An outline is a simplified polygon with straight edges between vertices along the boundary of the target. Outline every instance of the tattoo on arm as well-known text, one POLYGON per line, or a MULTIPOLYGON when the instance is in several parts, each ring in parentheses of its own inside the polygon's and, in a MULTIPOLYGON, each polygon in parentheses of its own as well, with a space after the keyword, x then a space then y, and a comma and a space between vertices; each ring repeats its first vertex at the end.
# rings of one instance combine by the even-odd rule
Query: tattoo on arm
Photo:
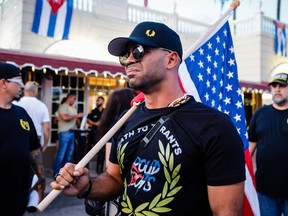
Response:
POLYGON ((36 187, 38 192, 41 201, 44 196, 45 186, 45 178, 43 162, 42 155, 40 148, 38 149, 33 151, 32 150, 30 159, 31 161, 31 165, 32 169, 36 175, 37 175, 39 179, 38 182, 35 187, 36 187))
POLYGON ((40 150, 41 149, 38 149, 31 152, 31 165, 33 170, 38 177, 40 179, 45 177, 43 163, 42 154, 40 150))

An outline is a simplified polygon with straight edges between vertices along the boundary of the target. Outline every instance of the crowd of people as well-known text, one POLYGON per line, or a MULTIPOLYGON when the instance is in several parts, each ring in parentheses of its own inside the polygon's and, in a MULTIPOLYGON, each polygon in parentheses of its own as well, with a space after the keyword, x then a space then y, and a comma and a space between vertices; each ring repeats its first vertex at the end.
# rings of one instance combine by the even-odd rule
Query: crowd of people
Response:
MULTIPOLYGON (((156 22, 142 22, 137 25, 128 37, 119 37, 112 40, 107 47, 110 54, 119 57, 120 64, 124 67, 129 81, 129 87, 113 91, 108 96, 106 106, 104 97, 97 97, 96 106, 87 117, 89 128, 87 147, 87 152, 97 143, 129 108, 138 91, 142 92, 144 100, 138 104, 136 110, 99 153, 96 168, 97 176, 92 178, 88 167, 81 167, 76 170, 72 159, 75 145, 75 131, 85 113, 78 113, 74 106, 76 95, 70 91, 57 110, 58 138, 59 143, 53 167, 54 181, 50 184, 53 189, 62 190, 63 194, 84 199, 86 212, 90 215, 101 215, 106 202, 106 215, 224 215, 239 216, 243 214, 245 171, 245 162, 242 141, 234 125, 227 115, 196 101, 192 95, 184 95, 178 82, 178 72, 182 59, 182 44, 177 33, 164 24, 156 22)), ((33 188, 37 189, 40 199, 44 198, 45 179, 42 154, 47 149, 50 137, 50 118, 46 104, 37 99, 39 83, 31 81, 23 84, 20 70, 12 64, 0 63, 0 153, 1 167, 6 177, 1 179, 4 199, 1 204, 0 215, 23 215, 26 210, 33 174, 39 179, 33 188), (24 96, 20 97, 24 89, 24 96)), ((256 151, 256 186, 261 216, 288 215, 287 158, 288 150, 286 146, 288 135, 288 74, 283 72, 275 75, 270 84, 273 103, 268 106, 263 106, 254 113, 248 126, 249 148, 252 157, 256 151)))

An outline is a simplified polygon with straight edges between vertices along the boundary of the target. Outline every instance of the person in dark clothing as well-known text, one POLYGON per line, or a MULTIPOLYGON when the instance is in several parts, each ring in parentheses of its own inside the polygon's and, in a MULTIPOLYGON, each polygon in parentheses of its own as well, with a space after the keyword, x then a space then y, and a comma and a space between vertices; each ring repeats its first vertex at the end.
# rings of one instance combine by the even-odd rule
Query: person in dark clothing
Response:
POLYGON ((164 24, 155 22, 142 22, 135 27, 129 37, 121 37, 113 39, 108 46, 108 51, 113 55, 119 57, 120 64, 124 66, 129 82, 129 87, 140 91, 144 94, 145 100, 136 110, 113 137, 109 162, 106 171, 94 179, 90 179, 88 168, 81 168, 74 170, 75 164, 67 163, 51 186, 55 189, 63 189, 62 193, 72 196, 85 197, 92 199, 110 200, 119 197, 118 211, 123 215, 163 215, 167 216, 184 215, 221 215, 238 216, 242 215, 244 195, 245 165, 243 143, 234 125, 228 115, 198 102, 190 95, 183 94, 178 81, 178 72, 182 58, 183 51, 179 35, 174 31, 164 24))
POLYGON ((258 195, 261 216, 275 216, 288 215, 288 189, 287 185, 288 179, 288 156, 288 147, 287 143, 288 139, 288 73, 280 73, 275 75, 272 82, 270 82, 273 104, 259 108, 253 115, 250 122, 248 134, 249 136, 249 146, 252 156, 257 148, 256 161, 256 165, 257 167, 255 175, 256 183, 256 188, 258 195))
POLYGON ((24 86, 22 82, 21 73, 19 69, 13 65, 1 62, 0 65, 0 168, 3 174, 0 180, 2 187, 1 191, 0 216, 19 216, 24 214, 28 205, 29 190, 31 186, 31 177, 35 173, 38 177, 38 181, 34 187, 38 192, 39 199, 41 200, 45 189, 45 182, 41 148, 35 128, 32 120, 28 114, 23 108, 13 104, 12 101, 20 99, 21 92, 24 86))
MULTIPOLYGON (((100 96, 99 96, 96 101, 96 107, 88 114, 87 118, 87 122, 90 130, 88 134, 88 143, 87 152, 90 151, 93 146, 97 143, 100 138, 100 136, 97 132, 97 130, 102 114, 104 110, 104 104, 105 100, 104 97, 100 96)), ((105 149, 102 149, 98 152, 97 157, 96 172, 100 174, 101 173, 103 172, 104 164, 105 153, 105 149)))
POLYGON ((88 140, 89 150, 96 144, 97 140, 99 140, 99 138, 97 138, 97 126, 99 125, 99 121, 104 110, 104 104, 105 100, 104 97, 100 96, 99 96, 96 101, 96 107, 88 114, 87 118, 87 122, 89 126, 90 131, 88 140))

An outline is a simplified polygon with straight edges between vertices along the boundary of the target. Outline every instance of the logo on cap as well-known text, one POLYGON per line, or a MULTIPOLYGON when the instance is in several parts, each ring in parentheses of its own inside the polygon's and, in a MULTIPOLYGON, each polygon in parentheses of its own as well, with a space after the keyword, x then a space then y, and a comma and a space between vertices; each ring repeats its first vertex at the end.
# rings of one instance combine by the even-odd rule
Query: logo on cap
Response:
POLYGON ((274 78, 275 79, 283 79, 285 82, 287 78, 287 74, 282 74, 284 73, 280 74, 276 74, 274 78))
POLYGON ((152 30, 148 29, 146 32, 146 35, 149 37, 154 37, 156 33, 154 32, 156 31, 152 30))

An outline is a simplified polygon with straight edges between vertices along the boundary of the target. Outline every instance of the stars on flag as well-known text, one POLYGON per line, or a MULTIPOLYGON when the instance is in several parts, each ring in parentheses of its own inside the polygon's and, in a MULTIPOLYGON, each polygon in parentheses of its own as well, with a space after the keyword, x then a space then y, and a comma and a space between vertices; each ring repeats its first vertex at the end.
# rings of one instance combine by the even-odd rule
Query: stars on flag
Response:
POLYGON ((206 43, 201 46, 189 57, 185 61, 190 75, 198 91, 201 101, 205 104, 229 115, 242 139, 247 148, 248 143, 247 140, 247 136, 245 114, 243 103, 242 95, 238 79, 237 65, 235 57, 233 44, 228 22, 222 26, 217 33, 212 36, 206 43))

